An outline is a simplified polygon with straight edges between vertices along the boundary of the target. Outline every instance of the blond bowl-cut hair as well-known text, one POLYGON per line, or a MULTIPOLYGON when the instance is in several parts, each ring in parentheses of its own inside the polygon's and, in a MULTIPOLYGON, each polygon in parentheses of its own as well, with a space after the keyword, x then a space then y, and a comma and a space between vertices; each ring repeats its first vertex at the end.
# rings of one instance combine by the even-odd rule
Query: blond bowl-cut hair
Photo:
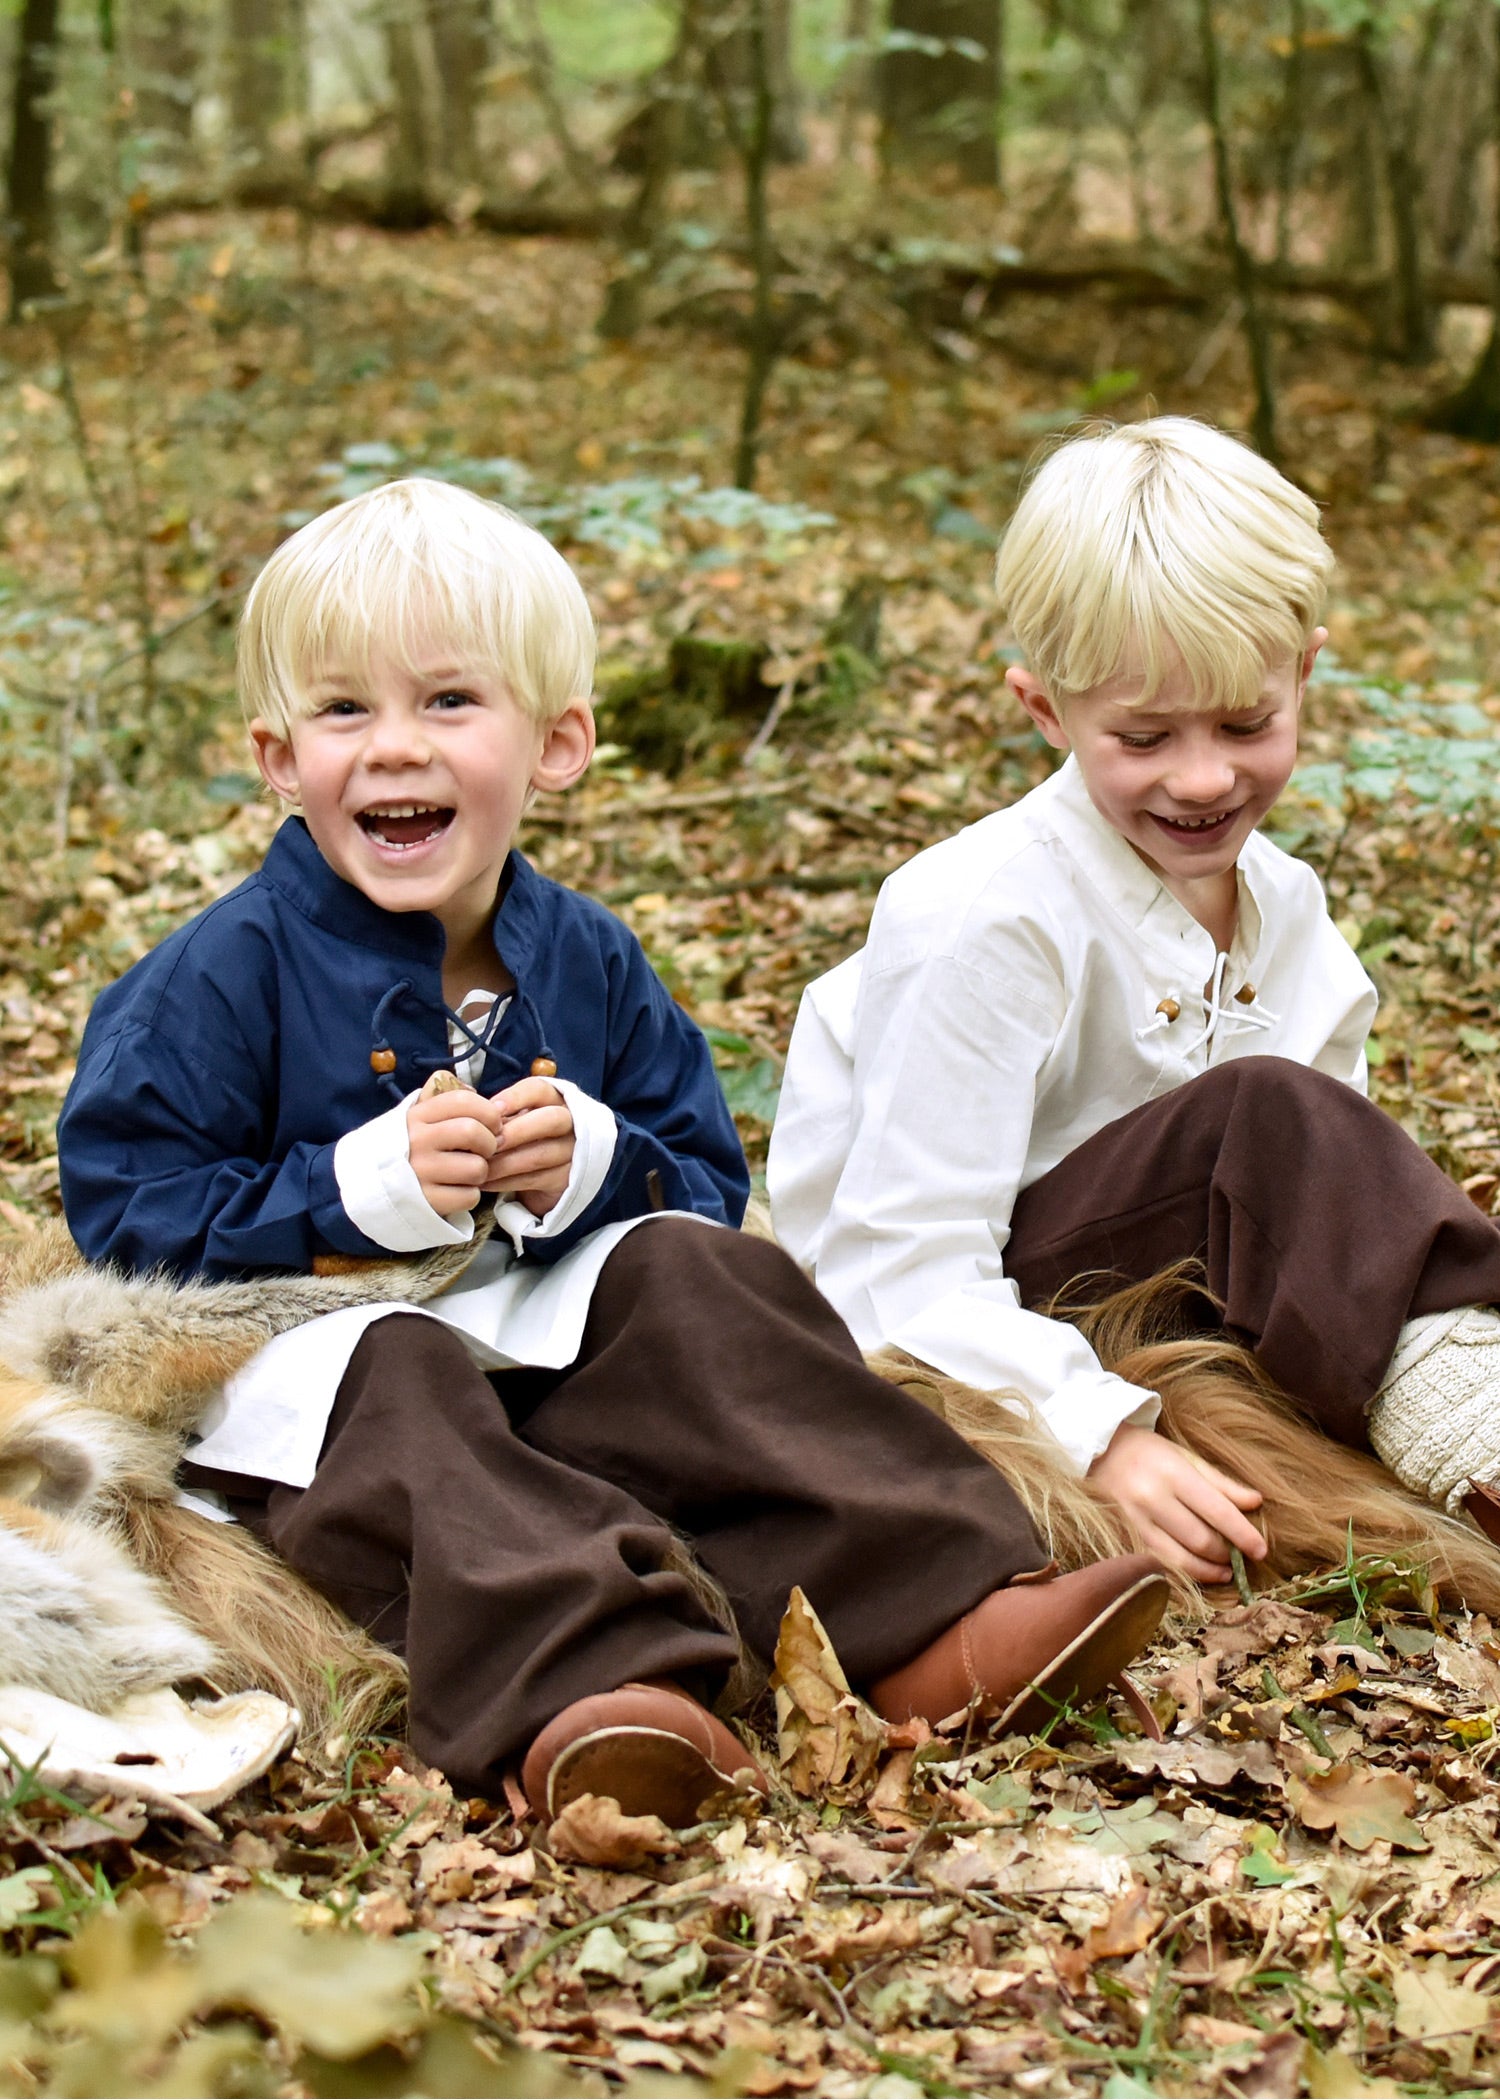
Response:
POLYGON ((247 597, 239 630, 237 664, 240 699, 247 721, 259 717, 281 738, 310 711, 313 686, 326 675, 362 677, 377 657, 419 674, 436 666, 471 664, 500 677, 525 713, 545 725, 592 691, 596 637, 587 599, 571 567, 543 535, 505 508, 449 483, 407 477, 343 502, 301 527, 273 553, 247 597))
POLYGON ((1242 709, 1256 705, 1267 671, 1304 651, 1324 609, 1334 558, 1320 534, 1317 505, 1249 447, 1209 425, 1183 417, 1158 417, 1136 424, 1092 429, 1062 444, 1036 470, 1002 539, 995 570, 998 600, 1031 669, 1055 704, 1066 702, 1120 677, 1140 684, 1131 702, 1147 703, 1180 668, 1197 706, 1242 709))

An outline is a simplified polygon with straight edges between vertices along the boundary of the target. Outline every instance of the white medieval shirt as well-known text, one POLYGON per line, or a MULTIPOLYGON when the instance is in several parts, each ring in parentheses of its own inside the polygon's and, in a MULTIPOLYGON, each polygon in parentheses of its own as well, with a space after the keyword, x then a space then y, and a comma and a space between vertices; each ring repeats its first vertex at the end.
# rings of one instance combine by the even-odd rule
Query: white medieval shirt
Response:
POLYGON ((777 1234, 869 1350, 889 1344, 981 1389, 1024 1394, 1082 1472, 1123 1422, 1154 1423, 1157 1399, 1106 1371, 1074 1327, 1024 1309, 1003 1264, 1015 1198, 1106 1125, 1215 1065, 1254 1053, 1283 1056, 1365 1089, 1364 1047, 1377 1002, 1373 985, 1331 920, 1316 874, 1255 833, 1239 859, 1236 936, 1226 955, 1094 807, 1074 760, 1017 803, 919 855, 882 886, 865 948, 807 988, 796 1023, 770 1153, 768 1185, 777 1234))

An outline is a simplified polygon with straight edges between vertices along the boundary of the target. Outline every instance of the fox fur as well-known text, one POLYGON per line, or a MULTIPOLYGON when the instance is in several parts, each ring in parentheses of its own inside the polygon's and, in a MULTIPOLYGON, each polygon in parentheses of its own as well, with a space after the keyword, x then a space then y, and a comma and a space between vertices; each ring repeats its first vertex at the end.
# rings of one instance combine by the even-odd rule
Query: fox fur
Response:
MULTIPOLYGON (((273 1335, 344 1304, 428 1300, 460 1273, 478 1245, 322 1275, 223 1285, 128 1277, 87 1266, 59 1223, 18 1239, 0 1261, 0 1677, 103 1710, 126 1694, 200 1674, 227 1691, 260 1686, 298 1706, 314 1745, 395 1719, 404 1697, 404 1667, 240 1527, 212 1523, 176 1502, 172 1476, 185 1439, 217 1389, 273 1335)), ((1348 1546, 1421 1564, 1444 1594, 1500 1617, 1500 1554, 1469 1524, 1449 1519, 1401 1489, 1372 1458, 1335 1445, 1310 1425, 1235 1343, 1190 1331, 1185 1308, 1201 1299, 1201 1281, 1187 1268, 1071 1313, 1109 1368, 1162 1394, 1164 1432, 1265 1492, 1260 1519, 1270 1550, 1258 1583, 1341 1562, 1348 1546)), ((931 1406, 1013 1482, 1055 1558, 1071 1567, 1136 1544, 1123 1512, 1068 1469, 1051 1437, 1019 1396, 978 1392, 892 1351, 871 1366, 931 1406)), ((732 1626, 726 1602, 692 1566, 704 1599, 732 1626)))

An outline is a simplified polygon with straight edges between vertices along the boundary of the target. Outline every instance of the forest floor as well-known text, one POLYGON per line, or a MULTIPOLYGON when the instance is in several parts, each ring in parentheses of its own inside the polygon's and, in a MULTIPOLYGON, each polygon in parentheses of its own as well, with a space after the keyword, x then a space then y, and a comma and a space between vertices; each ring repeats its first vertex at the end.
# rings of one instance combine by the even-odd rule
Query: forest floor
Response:
MULTIPOLYGON (((533 811, 523 843, 544 869, 618 909, 713 1043, 757 1166, 800 988, 857 945, 884 873, 1045 776, 1051 760, 1002 687, 1009 646, 987 593, 993 540, 1037 443, 1086 412, 1157 405, 1244 426, 1239 348, 1221 310, 1130 310, 1100 291, 1017 298, 954 329, 913 323, 829 231, 798 254, 814 319, 773 382, 759 506, 711 494, 727 480, 743 354, 699 317, 608 346, 592 333, 609 258, 586 243, 389 235, 245 216, 156 226, 142 283, 103 259, 75 311, 0 337, 0 690, 8 756, 0 846, 0 1217, 17 1234, 58 1204, 53 1124, 89 1001, 104 982, 256 864, 276 821, 251 779, 231 694, 237 596, 289 522, 403 465, 457 473, 530 509, 576 560, 601 622, 604 752, 585 787, 533 811), (762 650, 726 718, 643 678, 684 635, 762 650)), ((1419 1572, 1351 1564, 1322 1584, 1216 1609, 1157 1646, 1140 1671, 1171 1737, 1152 1746, 1121 1708, 1070 1720, 1043 1743, 894 1739, 849 1702, 806 1627, 796 1656, 807 1716, 771 1806, 676 1837, 602 1818, 546 1837, 493 1805, 463 1800, 392 1745, 349 1745, 336 1769, 293 1758, 199 1831, 115 1808, 111 1829, 21 1782, 6 1803, 0 2088, 18 2093, 711 2091, 759 2093, 1443 2093, 1500 2087, 1500 1848, 1491 1765, 1500 1737, 1500 1639, 1485 1619, 1434 1611, 1419 1572)), ((1382 986, 1374 1092, 1486 1208, 1500 1184, 1500 767, 1500 454, 1426 433, 1414 414, 1438 382, 1373 361, 1350 322, 1303 303, 1281 340, 1285 462, 1322 501, 1341 566, 1299 774, 1271 828, 1326 876, 1337 915, 1382 986)))

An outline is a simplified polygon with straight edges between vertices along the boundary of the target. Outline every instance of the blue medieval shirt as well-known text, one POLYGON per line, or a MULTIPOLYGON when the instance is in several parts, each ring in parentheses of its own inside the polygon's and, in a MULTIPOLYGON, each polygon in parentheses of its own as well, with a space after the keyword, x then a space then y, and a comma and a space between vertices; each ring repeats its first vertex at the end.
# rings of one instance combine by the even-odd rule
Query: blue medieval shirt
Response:
MULTIPOLYGON (((539 875, 519 853, 510 854, 494 923, 495 948, 516 989, 478 1022, 450 1014, 442 997, 443 927, 430 913, 388 913, 334 873, 297 817, 280 828, 260 870, 148 954, 95 1002, 58 1128, 62 1193, 71 1232, 90 1260, 211 1280, 310 1269, 319 1254, 383 1256, 469 1238, 473 1221, 430 1211, 405 1160, 405 1103, 437 1067, 455 1068, 486 1097, 504 1090, 550 1054, 578 1133, 570 1187, 541 1220, 513 1200, 496 1206, 501 1229, 435 1310, 487 1369, 522 1363, 560 1368, 576 1356, 596 1276, 621 1235, 660 1209, 738 1225, 749 1189, 743 1155, 702 1034, 670 997, 631 932, 603 907, 539 875)), ((304 1486, 311 1479, 339 1379, 364 1328, 393 1304, 338 1311, 278 1337, 224 1390, 192 1455, 203 1464, 304 1486)))

